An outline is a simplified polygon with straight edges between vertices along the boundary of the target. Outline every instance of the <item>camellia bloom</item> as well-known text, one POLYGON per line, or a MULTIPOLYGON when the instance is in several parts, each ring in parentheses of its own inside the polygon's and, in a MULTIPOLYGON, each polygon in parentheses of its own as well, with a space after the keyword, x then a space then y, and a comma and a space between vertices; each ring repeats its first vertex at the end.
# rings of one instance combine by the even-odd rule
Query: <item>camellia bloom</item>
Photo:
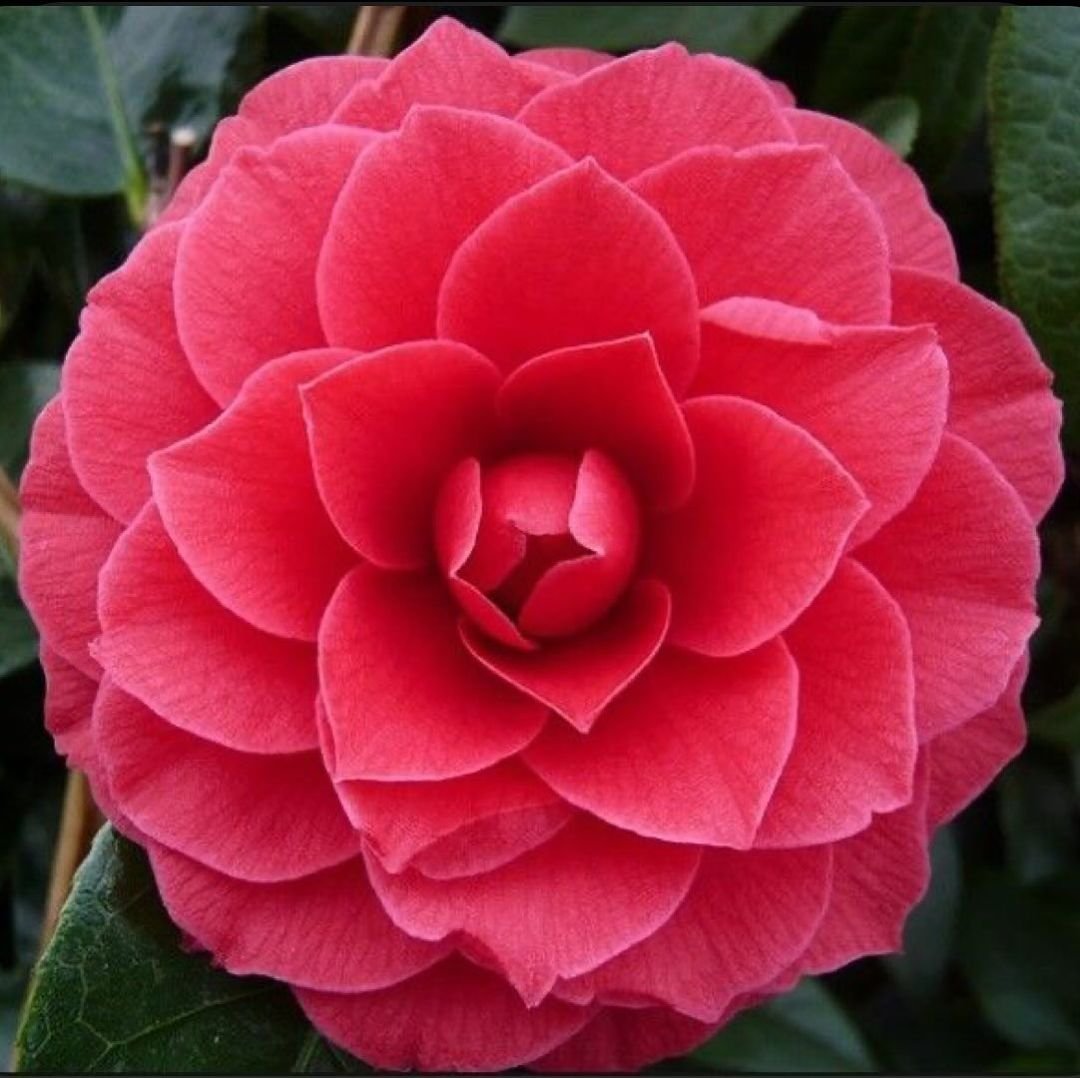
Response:
POLYGON ((980 792, 1024 740, 1019 701, 1038 564, 1035 526, 1060 485, 1059 412, 1044 369, 1017 319, 959 283, 953 245, 912 170, 865 131, 794 106, 788 94, 741 64, 668 46, 618 59, 568 49, 508 55, 448 20, 391 62, 345 57, 302 62, 255 88, 127 263, 93 289, 56 398, 38 420, 24 486, 22 589, 42 631, 49 728, 118 828, 147 847, 165 904, 187 936, 227 969, 286 981, 317 1028, 364 1059, 387 1068, 624 1070, 691 1049, 736 1012, 815 974, 898 946, 903 919, 926 887, 928 835, 980 792))

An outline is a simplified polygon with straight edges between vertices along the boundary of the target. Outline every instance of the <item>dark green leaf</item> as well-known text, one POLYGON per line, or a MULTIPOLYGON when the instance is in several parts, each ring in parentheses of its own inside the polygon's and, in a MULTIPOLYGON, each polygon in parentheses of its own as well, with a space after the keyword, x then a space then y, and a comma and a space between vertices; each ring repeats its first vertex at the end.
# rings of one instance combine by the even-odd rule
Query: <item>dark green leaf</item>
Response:
POLYGON ((876 99, 858 113, 855 118, 858 123, 876 135, 894 149, 899 156, 907 158, 915 141, 919 124, 919 105, 911 96, 894 95, 876 99))
POLYGON ((1000 274, 1006 300, 1024 320, 1056 376, 1056 390, 1066 403, 1066 441, 1080 446, 1080 167, 1080 10, 1074 7, 1006 7, 995 39, 990 82, 991 129, 1000 274))
POLYGON ((6 563, 0 565, 0 679, 32 662, 37 658, 38 640, 35 628, 19 597, 12 580, 8 574, 9 568, 6 563))
POLYGON ((20 470, 25 458, 31 427, 36 416, 57 390, 60 369, 57 364, 45 362, 11 362, 0 364, 0 464, 13 478, 20 470))
POLYGON ((1035 712, 1029 720, 1029 731, 1033 739, 1042 743, 1067 750, 1080 750, 1080 687, 1067 696, 1035 712))
POLYGON ((1067 867, 1076 854, 1077 835, 1074 800, 1069 776, 1061 774, 1047 763, 1032 757, 1024 757, 1017 761, 1004 773, 999 782, 999 804, 1009 863, 1014 875, 1022 882, 1029 883, 1048 879, 1067 867))
POLYGON ((876 1066, 858 1030, 825 988, 816 980, 804 979, 794 991, 739 1016, 692 1055, 703 1064, 725 1070, 780 1072, 858 1072, 875 1070, 876 1066))
POLYGON ((299 3, 295 4, 269 4, 267 10, 275 17, 285 20, 314 41, 326 52, 343 52, 356 15, 356 9, 353 5, 340 3, 312 4, 299 3))
POLYGON ((498 34, 502 39, 517 45, 531 47, 572 45, 619 52, 678 40, 693 51, 706 51, 752 61, 763 55, 800 12, 801 6, 779 5, 580 5, 528 4, 511 6, 498 34))
POLYGON ((16 1040, 16 1069, 29 1072, 104 1072, 319 1073, 363 1070, 362 1065, 327 1045, 308 1024, 286 988, 267 979, 233 976, 211 966, 206 957, 181 950, 179 934, 162 908, 143 852, 107 827, 98 836, 87 860, 79 871, 55 935, 34 976, 25 1015, 16 1040))

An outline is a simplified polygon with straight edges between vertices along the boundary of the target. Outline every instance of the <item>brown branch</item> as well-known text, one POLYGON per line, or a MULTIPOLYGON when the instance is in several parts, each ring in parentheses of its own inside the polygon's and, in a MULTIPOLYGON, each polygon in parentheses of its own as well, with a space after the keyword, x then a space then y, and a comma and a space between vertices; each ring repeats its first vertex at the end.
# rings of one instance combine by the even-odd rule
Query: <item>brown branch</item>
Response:
POLYGON ((7 549, 10 559, 13 563, 17 561, 19 548, 18 532, 20 515, 19 497, 16 488, 4 470, 0 466, 0 540, 7 549))
POLYGON ((377 57, 391 57, 397 50, 407 9, 405 5, 362 5, 359 10, 346 49, 347 54, 377 57))

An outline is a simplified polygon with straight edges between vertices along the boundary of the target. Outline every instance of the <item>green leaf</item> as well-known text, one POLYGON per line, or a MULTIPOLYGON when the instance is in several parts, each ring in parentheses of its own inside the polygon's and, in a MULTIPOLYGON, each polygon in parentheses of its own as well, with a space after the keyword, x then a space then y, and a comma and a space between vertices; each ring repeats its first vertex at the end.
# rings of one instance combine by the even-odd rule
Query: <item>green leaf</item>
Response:
POLYGON ((331 54, 344 51, 356 14, 356 10, 351 4, 333 3, 320 4, 299 3, 295 4, 267 4, 267 10, 270 15, 285 21, 317 43, 322 50, 331 54))
POLYGON ((47 362, 12 362, 0 364, 0 464, 14 479, 25 460, 30 431, 35 417, 57 391, 60 367, 56 364, 47 362))
POLYGON ((919 125, 919 106, 913 97, 902 95, 895 95, 875 99, 855 116, 856 121, 894 149, 899 156, 907 157, 913 148, 919 125))
POLYGON ((55 935, 35 973, 16 1043, 16 1070, 27 1072, 81 1072, 340 1073, 365 1071, 364 1066, 326 1043, 311 1027, 284 986, 262 978, 232 976, 212 966, 205 956, 186 952, 157 895, 144 852, 106 827, 100 832, 87 859, 78 872, 55 935))
POLYGON ((529 4, 511 6, 497 36, 516 45, 532 47, 571 45, 618 52, 676 41, 695 51, 711 52, 750 61, 762 56, 800 13, 801 5, 581 5, 529 4))
POLYGON ((814 1073, 826 1072, 841 1073, 874 1071, 877 1067, 857 1028, 824 987, 814 979, 804 979, 793 991, 737 1017, 711 1040, 692 1054, 695 1060, 721 1070, 814 1073))
POLYGON ((6 574, 6 566, 0 566, 0 679, 30 664, 37 658, 38 640, 35 627, 24 607, 11 580, 6 574))
POLYGON ((1075 855, 1077 835, 1074 800, 1069 776, 1061 774, 1049 764, 1034 757, 1025 756, 1009 767, 998 782, 998 802, 1010 868, 1019 882, 1032 883, 1051 878, 1067 867, 1075 855))
POLYGON ((988 875, 978 882, 961 918, 961 964, 988 1022, 1000 1035, 1017 1046, 1029 1049, 1080 1049, 1080 978, 1077 974, 1077 956, 1080 952, 1080 928, 1073 905, 1071 918, 1033 892, 1015 885, 1002 878, 988 875))
POLYGON ((1034 713, 1029 720, 1029 731, 1032 739, 1047 745, 1069 751, 1080 750, 1080 688, 1076 688, 1072 693, 1034 713))
POLYGON ((1074 7, 1016 7, 1004 8, 994 44, 990 80, 991 138, 1000 275, 1005 300, 1023 319, 1056 376, 1055 390, 1065 401, 1065 439, 1071 446, 1080 446, 1080 211, 1080 64, 1080 10, 1074 7))

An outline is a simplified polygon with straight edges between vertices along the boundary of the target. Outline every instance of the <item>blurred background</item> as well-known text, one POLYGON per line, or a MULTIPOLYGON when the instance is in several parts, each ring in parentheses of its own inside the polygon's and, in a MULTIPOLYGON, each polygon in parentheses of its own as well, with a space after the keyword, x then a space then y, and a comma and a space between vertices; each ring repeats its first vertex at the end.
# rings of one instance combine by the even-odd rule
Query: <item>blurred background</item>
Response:
MULTIPOLYGON (((1052 8, 1003 9, 993 6, 806 6, 554 5, 412 7, 394 13, 379 32, 407 45, 433 17, 449 13, 512 48, 572 43, 617 52, 672 41, 752 62, 791 87, 801 104, 852 118, 884 138, 918 170, 957 242, 964 281, 1019 312, 1058 375, 1057 392, 1069 398, 1080 366, 1080 79, 1059 55, 1080 55, 1080 13, 1074 9, 1059 51, 1027 55, 1030 29, 1052 8)), ((932 888, 907 925, 904 957, 865 960, 739 1019, 689 1061, 664 1065, 663 1071, 1075 1072, 1080 1069, 1080 633, 1080 491, 1074 454, 1065 487, 1043 528, 1044 572, 1039 594, 1042 619, 1025 697, 1030 745, 997 784, 934 841, 932 888)), ((199 159, 212 126, 253 82, 303 57, 365 47, 352 4, 0 8, 0 467, 17 485, 33 418, 52 393, 88 287, 122 260, 177 173, 199 159)), ((39 949, 66 775, 42 726, 43 685, 34 632, 14 587, 14 551, 0 545, 0 1060, 6 1059, 29 971, 39 949)), ((0 485, 0 515, 13 513, 13 491, 0 485)))

